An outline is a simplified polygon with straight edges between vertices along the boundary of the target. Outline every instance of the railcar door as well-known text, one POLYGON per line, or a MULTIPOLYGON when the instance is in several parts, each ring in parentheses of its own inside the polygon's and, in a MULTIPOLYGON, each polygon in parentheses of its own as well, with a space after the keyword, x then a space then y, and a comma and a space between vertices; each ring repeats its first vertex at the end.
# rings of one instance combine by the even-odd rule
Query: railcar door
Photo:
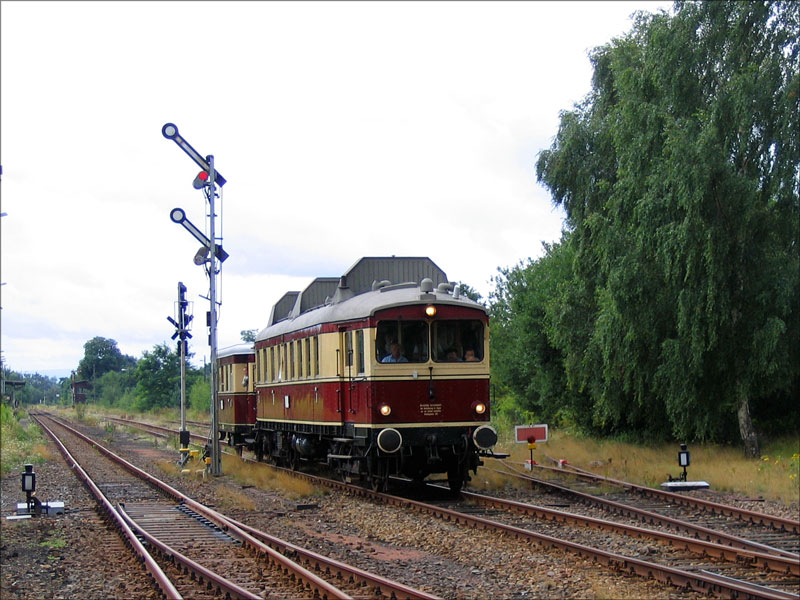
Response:
POLYGON ((339 334, 339 345, 337 361, 337 365, 339 380, 339 402, 337 408, 341 414, 342 422, 352 422, 353 409, 352 402, 353 398, 352 389, 353 365, 353 356, 352 333, 340 327, 339 334))

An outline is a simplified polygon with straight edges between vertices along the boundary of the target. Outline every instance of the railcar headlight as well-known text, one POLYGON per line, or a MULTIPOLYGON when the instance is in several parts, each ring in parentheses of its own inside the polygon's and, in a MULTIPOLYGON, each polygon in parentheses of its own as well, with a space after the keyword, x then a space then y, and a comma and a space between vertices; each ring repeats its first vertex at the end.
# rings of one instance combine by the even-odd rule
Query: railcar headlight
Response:
POLYGON ((391 413, 391 407, 387 404, 381 404, 379 408, 380 413, 385 417, 390 415, 391 413))
POLYGON ((482 402, 478 402, 473 405, 473 409, 476 414, 481 415, 485 413, 486 411, 486 405, 482 402))
POLYGON ((436 317, 435 316, 437 311, 436 307, 432 305, 428 305, 425 310, 426 315, 430 318, 436 317))

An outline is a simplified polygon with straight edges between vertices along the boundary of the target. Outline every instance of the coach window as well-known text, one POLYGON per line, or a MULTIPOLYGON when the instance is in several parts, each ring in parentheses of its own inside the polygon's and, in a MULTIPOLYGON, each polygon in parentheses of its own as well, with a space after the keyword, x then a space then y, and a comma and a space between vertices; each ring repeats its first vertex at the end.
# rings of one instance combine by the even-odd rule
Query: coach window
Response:
POLYGON ((391 348, 393 343, 398 343, 400 347, 400 356, 405 359, 398 362, 427 362, 429 354, 428 347, 428 324, 424 321, 411 321, 400 320, 396 321, 383 321, 378 324, 376 338, 376 358, 378 362, 390 362, 387 357, 391 356, 391 348))
POLYGON ((302 378, 304 373, 303 360, 304 360, 303 351, 303 345, 302 340, 297 340, 296 345, 297 343, 297 374, 298 378, 302 378))
POLYGON ((268 368, 267 379, 269 381, 274 381, 275 377, 274 349, 274 346, 267 349, 268 355, 267 370, 268 368))
POLYGON ((365 371, 364 360, 364 330, 358 330, 355 332, 356 340, 355 345, 356 367, 356 372, 359 374, 363 374, 365 371))
POLYGON ((310 338, 305 338, 304 343, 305 347, 306 369, 306 377, 311 377, 311 365, 310 342, 310 338))
POLYGON ((483 323, 478 320, 455 320, 453 321, 434 321, 432 331, 434 354, 434 361, 441 362, 483 361, 483 349, 484 334, 483 323))
POLYGON ((302 378, 303 373, 302 362, 302 341, 298 339, 295 343, 297 359, 297 363, 296 367, 297 367, 296 375, 297 379, 302 378))
POLYGON ((289 379, 295 379, 295 343, 290 341, 289 346, 289 355, 288 359, 289 363, 289 379))
POLYGON ((319 343, 318 336, 314 336, 312 344, 314 353, 314 375, 318 377, 320 373, 319 354, 319 343))
POLYGON ((343 333, 345 340, 345 367, 353 367, 353 353, 352 336, 352 332, 348 331, 343 333))

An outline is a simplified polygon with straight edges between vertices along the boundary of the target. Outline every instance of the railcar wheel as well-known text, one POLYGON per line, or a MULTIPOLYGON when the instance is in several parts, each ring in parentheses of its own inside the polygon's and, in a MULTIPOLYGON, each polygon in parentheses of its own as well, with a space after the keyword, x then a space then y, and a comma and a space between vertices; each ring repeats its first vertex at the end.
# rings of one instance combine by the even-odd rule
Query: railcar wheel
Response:
POLYGON ((290 449, 287 458, 286 462, 289 469, 293 471, 297 471, 299 466, 299 455, 294 449, 290 449))
POLYGON ((378 460, 373 460, 369 462, 369 471, 368 475, 369 479, 369 486, 373 491, 383 493, 388 489, 388 476, 389 472, 388 465, 378 460))
POLYGON ((373 491, 383 493, 387 491, 388 487, 388 470, 385 474, 373 475, 370 481, 370 486, 373 491))
POLYGON ((341 482, 346 483, 350 483, 351 478, 347 468, 347 463, 342 461, 336 466, 338 476, 341 482))
POLYGON ((451 493, 455 495, 459 494, 463 486, 464 482, 464 477, 461 471, 457 469, 448 471, 448 485, 451 493))

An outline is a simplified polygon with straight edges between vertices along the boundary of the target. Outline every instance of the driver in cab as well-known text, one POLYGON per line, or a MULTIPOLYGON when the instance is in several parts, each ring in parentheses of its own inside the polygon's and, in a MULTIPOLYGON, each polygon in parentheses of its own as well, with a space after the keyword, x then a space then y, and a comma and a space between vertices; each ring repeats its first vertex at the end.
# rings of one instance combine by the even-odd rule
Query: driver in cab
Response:
POLYGON ((400 344, 395 340, 393 340, 390 347, 390 353, 381 359, 381 363, 403 363, 408 362, 408 359, 402 355, 401 350, 400 344))

